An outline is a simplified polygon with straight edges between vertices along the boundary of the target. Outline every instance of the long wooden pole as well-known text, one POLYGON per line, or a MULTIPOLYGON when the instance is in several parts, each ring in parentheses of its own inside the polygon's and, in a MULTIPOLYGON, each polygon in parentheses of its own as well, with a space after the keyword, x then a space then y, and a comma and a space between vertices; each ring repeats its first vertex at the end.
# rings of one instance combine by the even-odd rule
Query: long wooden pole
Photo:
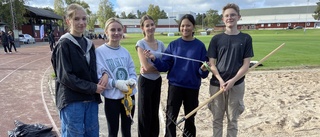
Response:
MULTIPOLYGON (((205 105, 212 101, 213 99, 223 92, 223 89, 221 89, 213 95, 211 97, 201 104, 196 108, 190 112, 179 121, 176 125, 178 125, 190 117, 195 113, 201 108, 205 105)), ((273 54, 285 45, 285 43, 283 43, 263 58, 257 63, 251 67, 250 68, 246 73, 246 74, 251 71, 253 70, 259 65, 267 59, 273 54)))

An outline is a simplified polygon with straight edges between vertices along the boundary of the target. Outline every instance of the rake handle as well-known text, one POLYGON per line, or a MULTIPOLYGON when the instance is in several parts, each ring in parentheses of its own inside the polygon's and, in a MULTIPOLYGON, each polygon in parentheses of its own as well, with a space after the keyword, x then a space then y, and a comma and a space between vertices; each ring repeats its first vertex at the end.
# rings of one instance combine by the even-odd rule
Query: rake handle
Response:
POLYGON ((211 97, 201 104, 196 108, 190 112, 180 120, 177 124, 183 123, 182 122, 190 117, 205 105, 207 104, 220 94, 223 92, 223 89, 221 89, 213 95, 211 97))
MULTIPOLYGON (((180 120, 177 124, 177 125, 181 123, 187 119, 195 113, 201 108, 205 105, 212 101, 213 99, 223 92, 223 89, 221 89, 213 95, 211 97, 201 104, 196 108, 190 112, 180 120)), ((263 58, 257 63, 250 68, 245 74, 246 74, 252 70, 254 70, 257 66, 263 62, 273 54, 285 45, 285 43, 283 43, 263 58)))
POLYGON ((253 70, 259 65, 263 62, 273 54, 280 49, 286 44, 284 43, 282 44, 272 51, 267 55, 263 58, 257 63, 250 68, 247 72, 247 73, 252 70, 253 70))

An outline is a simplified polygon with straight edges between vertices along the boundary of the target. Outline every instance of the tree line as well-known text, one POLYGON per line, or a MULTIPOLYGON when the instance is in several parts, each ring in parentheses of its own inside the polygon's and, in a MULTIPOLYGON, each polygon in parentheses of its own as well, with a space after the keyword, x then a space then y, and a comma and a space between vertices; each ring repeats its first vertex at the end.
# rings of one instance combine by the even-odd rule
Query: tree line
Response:
MULTIPOLYGON (((76 3, 84 7, 89 17, 87 26, 89 30, 93 30, 96 22, 102 29, 106 20, 112 17, 116 17, 122 19, 140 19, 144 15, 148 14, 154 18, 156 25, 159 19, 168 19, 167 13, 163 10, 157 5, 150 4, 147 11, 143 11, 137 10, 136 13, 131 12, 127 14, 125 11, 121 12, 119 16, 114 10, 114 5, 108 0, 100 0, 98 10, 96 14, 91 12, 89 4, 83 1, 79 0, 54 0, 54 4, 53 9, 49 7, 41 8, 44 9, 49 10, 57 14, 57 15, 64 16, 65 8, 72 3, 76 3)), ((202 14, 198 13, 196 17, 196 24, 205 26, 205 27, 209 26, 213 26, 218 23, 221 18, 217 10, 210 9, 205 13, 202 14)), ((15 19, 16 23, 16 26, 20 26, 29 22, 30 21, 26 18, 22 16, 26 14, 26 11, 24 5, 27 0, 11 0, 14 8, 16 12, 14 14, 15 19)), ((0 14, 0 18, 1 22, 5 22, 9 28, 13 28, 12 23, 12 17, 9 13, 11 12, 10 4, 10 0, 0 0, 0 7, 1 9, 0 14)), ((59 20, 57 24, 66 26, 63 21, 59 20)), ((41 22, 43 23, 47 21, 41 22)))
MULTIPOLYGON (((123 11, 118 16, 114 10, 114 5, 108 0, 100 0, 98 10, 96 14, 91 12, 89 4, 81 0, 54 0, 54 7, 52 10, 49 6, 43 9, 54 11, 57 15, 64 16, 64 12, 66 7, 72 3, 77 3, 85 8, 89 17, 87 26, 89 30, 94 30, 94 25, 98 22, 100 27, 103 28, 106 20, 112 17, 117 17, 123 19, 140 19, 144 15, 148 14, 154 18, 156 25, 159 19, 168 19, 167 13, 163 10, 157 5, 150 4, 147 11, 141 11, 137 10, 136 13, 131 12, 127 14, 123 11)), ((11 13, 11 3, 14 8, 13 18, 14 16, 16 26, 21 26, 29 21, 23 16, 26 12, 24 5, 27 0, 0 0, 0 22, 5 22, 9 28, 13 28, 12 24, 12 15, 7 13, 11 13)), ((218 10, 210 9, 204 13, 198 13, 196 16, 196 25, 201 25, 206 28, 211 28, 220 23, 222 16, 218 14, 218 10)), ((314 19, 320 20, 320 0, 317 3, 318 6, 313 15, 314 19)), ((65 25, 63 21, 58 21, 58 25, 65 25)))

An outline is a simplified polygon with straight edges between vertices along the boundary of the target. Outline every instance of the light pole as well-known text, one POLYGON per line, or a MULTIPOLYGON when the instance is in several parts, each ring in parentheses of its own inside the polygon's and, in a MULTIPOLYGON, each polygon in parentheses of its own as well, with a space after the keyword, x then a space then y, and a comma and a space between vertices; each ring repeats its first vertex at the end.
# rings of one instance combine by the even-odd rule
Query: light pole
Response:
POLYGON ((18 32, 19 33, 16 26, 17 25, 16 20, 16 16, 13 14, 17 13, 15 12, 15 8, 13 4, 14 0, 10 0, 10 9, 12 20, 12 29, 14 36, 15 45, 16 47, 20 47, 19 40, 19 36, 18 32))
POLYGON ((171 19, 170 14, 168 14, 169 19, 168 17, 169 21, 169 33, 172 31, 170 30, 171 28, 170 29, 171 21, 170 23, 171 19))
POLYGON ((308 12, 309 0, 307 0, 307 6, 306 10, 307 8, 306 15, 306 20, 304 30, 305 33, 306 31, 306 30, 308 19, 307 20, 308 12))
POLYGON ((201 17, 202 15, 202 31, 203 29, 203 25, 204 27, 203 21, 204 23, 203 19, 204 13, 202 13, 201 17))

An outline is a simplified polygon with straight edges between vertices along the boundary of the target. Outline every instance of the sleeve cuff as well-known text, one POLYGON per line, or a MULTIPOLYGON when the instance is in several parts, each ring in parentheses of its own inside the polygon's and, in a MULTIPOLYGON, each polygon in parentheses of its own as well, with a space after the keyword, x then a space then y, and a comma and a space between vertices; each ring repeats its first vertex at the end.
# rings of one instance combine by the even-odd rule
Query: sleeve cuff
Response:
POLYGON ((112 87, 115 87, 115 80, 112 80, 112 87))

